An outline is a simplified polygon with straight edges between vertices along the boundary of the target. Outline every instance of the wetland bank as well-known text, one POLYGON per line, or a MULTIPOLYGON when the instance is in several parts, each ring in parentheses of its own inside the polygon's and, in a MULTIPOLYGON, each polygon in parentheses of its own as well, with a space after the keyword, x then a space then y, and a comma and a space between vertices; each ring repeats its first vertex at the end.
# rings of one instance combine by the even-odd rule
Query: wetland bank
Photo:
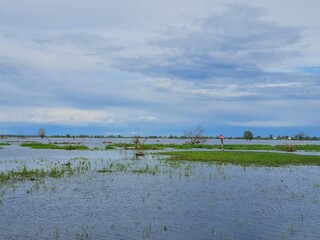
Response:
MULTIPOLYGON (((253 151, 249 152, 239 146, 233 146, 223 152, 218 149, 186 149, 175 149, 173 145, 163 148, 154 146, 144 150, 145 155, 137 157, 128 140, 125 147, 117 145, 105 149, 107 145, 100 139, 85 139, 79 144, 74 144, 77 148, 65 147, 66 143, 46 150, 43 144, 38 149, 20 144, 30 144, 30 140, 10 139, 10 141, 4 140, 0 150, 0 187, 0 239, 199 239, 320 239, 319 202, 320 204, 319 150, 309 152, 287 153, 251 145, 253 151), (264 161, 259 164, 250 162, 256 158, 264 158, 280 160, 289 159, 284 165, 264 161), (234 162, 216 162, 229 154, 228 159, 238 156, 241 163, 246 160, 245 164, 234 162), (170 158, 163 152, 170 152, 170 158)), ((45 140, 35 139, 33 143, 48 144, 45 140)), ((282 144, 268 144, 273 146, 282 144)))

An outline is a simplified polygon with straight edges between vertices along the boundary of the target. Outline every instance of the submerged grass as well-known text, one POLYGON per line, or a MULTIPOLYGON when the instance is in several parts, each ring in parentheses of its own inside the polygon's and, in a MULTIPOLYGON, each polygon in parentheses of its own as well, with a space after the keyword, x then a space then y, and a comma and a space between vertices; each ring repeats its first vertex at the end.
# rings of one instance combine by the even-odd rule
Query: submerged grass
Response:
POLYGON ((131 167, 130 163, 125 164, 120 162, 112 162, 108 165, 110 166, 105 166, 101 169, 97 170, 98 173, 104 173, 121 172, 125 172, 131 167))
POLYGON ((160 170, 159 166, 157 165, 154 166, 150 164, 146 163, 142 165, 141 164, 137 164, 137 162, 130 162, 126 163, 116 162, 112 162, 110 163, 102 168, 102 169, 97 170, 96 172, 101 173, 121 173, 119 172, 126 173, 130 173, 128 172, 139 174, 149 174, 153 175, 157 174, 160 170))
POLYGON ((148 164, 147 163, 145 167, 140 167, 142 168, 132 170, 133 173, 144 174, 149 174, 154 175, 159 172, 159 166, 157 165, 153 167, 148 164))
POLYGON ((298 155, 286 153, 262 152, 207 152, 200 151, 202 152, 173 152, 159 153, 165 155, 169 155, 169 161, 192 161, 205 162, 209 163, 212 162, 224 164, 233 164, 245 166, 253 165, 256 166, 271 166, 296 165, 320 165, 320 156, 312 156, 298 155))
POLYGON ((23 169, 15 170, 10 170, 6 172, 0 172, 0 182, 4 182, 12 180, 32 180, 41 179, 48 176, 49 177, 53 177, 55 178, 60 177, 65 173, 66 169, 64 168, 59 168, 55 167, 47 170, 43 169, 28 169, 25 165, 21 168, 23 169))
POLYGON ((91 167, 90 162, 83 160, 73 165, 69 160, 66 164, 58 164, 47 168, 33 169, 28 169, 26 165, 21 166, 17 169, 8 170, 4 172, 0 172, 0 183, 4 183, 12 181, 15 182, 15 181, 32 180, 32 181, 47 178, 45 177, 55 178, 59 178, 72 175, 75 173, 80 173, 89 171, 91 167))

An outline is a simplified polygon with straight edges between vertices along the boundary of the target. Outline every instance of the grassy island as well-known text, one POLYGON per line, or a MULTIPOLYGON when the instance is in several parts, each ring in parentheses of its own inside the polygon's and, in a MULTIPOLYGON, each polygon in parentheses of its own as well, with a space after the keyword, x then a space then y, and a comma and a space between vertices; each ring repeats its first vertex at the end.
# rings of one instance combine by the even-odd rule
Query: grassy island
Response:
POLYGON ((89 150, 89 147, 82 145, 61 145, 40 143, 36 142, 31 142, 33 143, 23 143, 19 146, 24 147, 29 147, 33 149, 49 149, 66 150, 89 150))
POLYGON ((314 156, 300 155, 288 153, 261 152, 249 152, 229 151, 225 151, 221 152, 217 151, 212 152, 210 151, 186 151, 182 152, 172 152, 160 153, 164 155, 169 155, 169 161, 190 161, 212 163, 229 164, 233 164, 245 166, 271 166, 298 165, 320 165, 320 156, 314 156))

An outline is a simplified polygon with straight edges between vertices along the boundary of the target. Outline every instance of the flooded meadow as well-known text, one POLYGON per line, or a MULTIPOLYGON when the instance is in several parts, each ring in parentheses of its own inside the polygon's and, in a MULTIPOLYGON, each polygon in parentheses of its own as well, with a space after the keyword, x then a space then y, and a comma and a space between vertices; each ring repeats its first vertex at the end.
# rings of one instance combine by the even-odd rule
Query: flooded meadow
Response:
MULTIPOLYGON (((135 150, 122 149, 104 150, 107 144, 104 139, 83 139, 80 143, 96 150, 71 150, 33 149, 19 145, 31 139, 4 139, 0 141, 11 144, 0 146, 0 171, 2 175, 0 183, 0 239, 7 239, 320 239, 320 187, 319 166, 245 167, 236 165, 179 161, 169 161, 166 156, 153 154, 160 151, 147 151, 141 156, 136 156, 135 150)), ((33 139, 38 142, 49 140, 33 139)), ((53 139, 59 143, 65 140, 53 139)), ((124 141, 121 139, 113 139, 112 141, 124 141)))

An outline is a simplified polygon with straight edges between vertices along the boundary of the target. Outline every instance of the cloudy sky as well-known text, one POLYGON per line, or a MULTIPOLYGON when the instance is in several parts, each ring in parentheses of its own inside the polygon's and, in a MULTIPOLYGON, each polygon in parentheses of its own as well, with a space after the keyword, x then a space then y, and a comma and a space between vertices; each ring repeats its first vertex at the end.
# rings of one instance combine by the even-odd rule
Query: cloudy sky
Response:
POLYGON ((138 0, 134 1, 126 0, 11 0, 0 2, 0 134, 35 134, 38 128, 45 127, 48 135, 65 134, 181 135, 186 131, 201 125, 208 136, 223 133, 228 136, 241 136, 244 130, 250 130, 256 135, 293 135, 303 130, 308 136, 320 136, 320 2, 316 0, 281 0, 238 1, 224 0, 138 0))

